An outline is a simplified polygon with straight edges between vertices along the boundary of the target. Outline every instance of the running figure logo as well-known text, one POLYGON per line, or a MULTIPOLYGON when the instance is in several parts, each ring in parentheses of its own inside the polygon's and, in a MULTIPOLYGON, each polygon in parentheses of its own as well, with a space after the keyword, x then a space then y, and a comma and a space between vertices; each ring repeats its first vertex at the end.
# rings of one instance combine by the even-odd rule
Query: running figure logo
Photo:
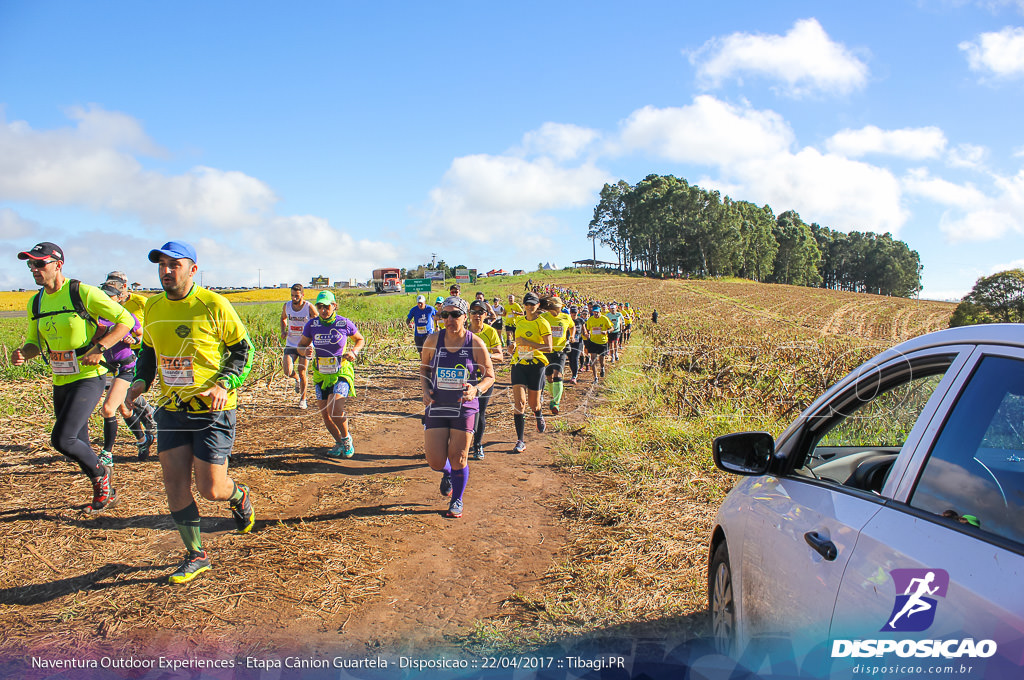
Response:
POLYGON ((937 605, 936 597, 946 597, 949 581, 949 573, 941 569, 896 569, 889 572, 895 584, 896 596, 894 606, 888 621, 881 631, 921 632, 931 626, 934 621, 937 605))

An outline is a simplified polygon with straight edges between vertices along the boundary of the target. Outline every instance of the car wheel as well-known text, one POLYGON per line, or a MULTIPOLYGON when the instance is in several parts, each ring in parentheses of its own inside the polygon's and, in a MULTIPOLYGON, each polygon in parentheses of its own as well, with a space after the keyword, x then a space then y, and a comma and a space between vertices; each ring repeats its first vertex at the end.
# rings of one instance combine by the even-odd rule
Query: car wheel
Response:
POLYGON ((708 591, 712 630, 716 650, 724 654, 729 654, 732 650, 735 633, 735 614, 730 563, 726 544, 723 540, 714 551, 709 570, 708 591))

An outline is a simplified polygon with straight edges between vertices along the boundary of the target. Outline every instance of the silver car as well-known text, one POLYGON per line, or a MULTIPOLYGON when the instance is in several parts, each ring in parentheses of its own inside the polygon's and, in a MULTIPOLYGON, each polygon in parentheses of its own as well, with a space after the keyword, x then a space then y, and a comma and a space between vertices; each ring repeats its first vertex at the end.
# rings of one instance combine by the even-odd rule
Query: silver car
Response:
POLYGON ((768 433, 735 433, 714 440, 714 462, 723 470, 743 476, 719 508, 710 541, 708 593, 714 636, 720 650, 738 659, 746 655, 756 664, 775 658, 802 660, 825 677, 911 663, 924 675, 945 675, 928 667, 972 666, 985 672, 961 677, 1024 677, 1024 337, 1024 325, 996 324, 939 331, 907 341, 865 363, 817 398, 775 442, 768 433), (751 655, 750 649, 766 642, 776 649, 751 655))

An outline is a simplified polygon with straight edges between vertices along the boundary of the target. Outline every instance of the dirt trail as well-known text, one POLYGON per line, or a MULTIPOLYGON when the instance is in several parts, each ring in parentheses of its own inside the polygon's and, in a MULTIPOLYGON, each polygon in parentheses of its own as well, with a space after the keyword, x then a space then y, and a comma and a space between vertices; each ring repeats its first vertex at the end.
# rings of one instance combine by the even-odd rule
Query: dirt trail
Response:
POLYGON ((185 655, 215 646, 240 653, 248 649, 424 649, 472 631, 475 622, 504 614, 503 601, 539 588, 568 540, 558 505, 568 492, 552 461, 569 439, 553 430, 559 421, 577 421, 586 415, 576 407, 594 393, 590 380, 566 389, 561 416, 548 418, 548 433, 538 434, 529 418, 526 453, 515 455, 507 368, 500 372, 489 414, 485 461, 471 461, 464 516, 457 520, 441 517, 448 501, 438 493, 439 476, 424 461, 419 386, 411 360, 392 366, 358 369, 358 397, 349 402, 356 454, 353 460, 325 459, 321 454, 331 442, 316 410, 299 411, 291 382, 278 375, 268 384, 252 385, 240 399, 238 434, 230 474, 251 486, 258 519, 252 535, 235 536, 224 504, 200 501, 204 542, 214 561, 214 570, 184 587, 167 586, 166 576, 180 558, 181 544, 168 518, 156 461, 138 461, 124 436, 115 448, 115 471, 123 503, 107 515, 85 521, 75 510, 86 500, 85 483, 49 447, 43 427, 17 444, 3 445, 0 485, 13 485, 26 491, 0 498, 0 556, 10 568, 8 583, 0 591, 0 607, 9 636, 0 645, 0 656, 44 649, 171 650, 185 655), (40 569, 35 554, 45 557, 48 568, 40 569))

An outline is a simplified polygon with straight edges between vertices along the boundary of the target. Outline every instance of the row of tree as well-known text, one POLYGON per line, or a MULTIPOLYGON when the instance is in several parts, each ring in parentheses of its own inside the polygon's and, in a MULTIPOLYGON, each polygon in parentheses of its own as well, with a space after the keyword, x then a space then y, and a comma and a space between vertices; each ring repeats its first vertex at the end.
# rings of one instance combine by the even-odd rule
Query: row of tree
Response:
POLYGON ((673 176, 649 175, 634 186, 624 181, 604 185, 588 234, 616 252, 621 269, 700 277, 737 276, 761 281, 910 297, 921 291, 921 265, 918 253, 889 234, 835 231, 815 224, 806 225, 795 211, 786 211, 776 217, 770 207, 732 199, 673 176))

